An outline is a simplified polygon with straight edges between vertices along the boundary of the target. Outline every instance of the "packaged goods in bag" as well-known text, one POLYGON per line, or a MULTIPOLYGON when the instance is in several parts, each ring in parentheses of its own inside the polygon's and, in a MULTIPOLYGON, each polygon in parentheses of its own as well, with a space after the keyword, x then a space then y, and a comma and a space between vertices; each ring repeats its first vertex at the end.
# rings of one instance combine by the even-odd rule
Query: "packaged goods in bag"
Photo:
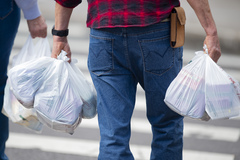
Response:
MULTIPOLYGON (((10 84, 10 78, 8 78, 5 89, 4 100, 3 109, 3 113, 13 122, 21 125, 29 129, 39 133, 42 129, 43 128, 43 124, 39 121, 37 116, 36 111, 34 108, 28 109, 23 106, 17 99, 10 88, 13 88, 10 84)), ((51 54, 49 43, 47 39, 48 38, 38 38, 36 44, 34 44, 31 35, 29 35, 27 40, 22 48, 18 54, 13 57, 12 62, 12 68, 13 68, 19 65, 28 61, 34 60, 40 57, 47 56, 49 57, 51 54)), ((27 106, 32 107, 32 102, 28 103, 27 104, 26 102, 27 106)), ((13 81, 17 81, 18 77, 14 77, 13 81)))
POLYGON ((203 67, 205 64, 205 59, 206 58, 202 57, 201 53, 197 52, 195 57, 184 67, 182 69, 177 76, 172 82, 168 88, 166 94, 164 101, 170 108, 179 114, 184 116, 188 116, 193 118, 200 119, 208 120, 209 118, 210 117, 206 116, 205 109, 205 96, 204 92, 205 88, 205 68, 203 67))
POLYGON ((214 62, 209 56, 202 51, 196 53, 195 57, 191 61, 190 63, 183 67, 180 72, 170 85, 167 90, 164 101, 171 109, 179 114, 193 118, 205 120, 214 119, 218 119, 229 118, 234 117, 239 115, 240 107, 240 101, 238 97, 237 89, 236 84, 234 85, 233 81, 231 81, 227 73, 214 62))
POLYGON ((50 62, 46 61, 50 58, 48 57, 43 57, 41 58, 42 62, 37 64, 39 65, 35 65, 36 61, 29 61, 17 66, 13 67, 9 72, 9 81, 11 88, 10 88, 13 92, 15 96, 19 101, 21 104, 27 108, 33 108, 34 101, 34 97, 36 92, 41 86, 44 81, 43 76, 46 72, 49 72, 47 67, 45 66, 50 62), (43 67, 38 67, 41 66, 43 67))
POLYGON ((213 119, 228 118, 238 116, 240 111, 240 102, 236 91, 233 83, 230 79, 227 73, 221 68, 210 58, 206 58, 206 75, 205 73, 206 79, 205 93, 206 101, 206 110, 209 116, 213 119))
POLYGON ((30 61, 20 65, 15 69, 10 72, 9 77, 11 81, 9 82, 13 83, 12 87, 14 92, 22 103, 28 107, 32 104, 37 113, 38 118, 42 123, 55 130, 69 133, 73 134, 75 129, 81 121, 83 115, 88 118, 93 118, 96 114, 96 93, 94 88, 91 88, 91 85, 87 81, 80 70, 74 64, 75 60, 73 58, 71 64, 68 63, 68 59, 65 52, 61 52, 57 59, 48 57, 41 57, 34 61, 30 61), (83 106, 86 105, 88 106, 86 114, 83 114, 83 106), (12 81, 15 77, 17 81, 12 81))
MULTIPOLYGON (((39 69, 37 67, 35 68, 25 68, 28 67, 31 63, 35 63, 33 61, 39 58, 40 57, 50 57, 51 53, 49 43, 47 39, 48 38, 39 38, 39 41, 34 45, 32 37, 31 38, 30 34, 26 42, 21 50, 17 55, 13 57, 13 63, 12 61, 13 66, 9 71, 9 77, 10 89, 13 89, 12 90, 14 94, 21 104, 27 108, 32 108, 33 106, 33 99, 35 91, 38 89, 41 84, 39 84, 39 79, 42 75, 46 68, 43 67, 39 69), (20 65, 19 67, 19 64, 23 64, 23 63, 26 65, 20 65), (31 85, 31 87, 27 86, 27 84, 31 85)), ((45 65, 44 63, 41 65, 45 65)))
POLYGON ((28 109, 22 106, 22 105, 16 98, 12 92, 9 87, 9 83, 7 82, 5 89, 4 101, 3 112, 13 123, 16 123, 21 125, 29 129, 40 133, 43 127, 43 124, 38 120, 37 115, 35 109, 28 109))
POLYGON ((75 65, 76 61, 77 60, 72 60, 71 66, 75 73, 74 76, 77 76, 72 79, 77 80, 76 83, 80 89, 79 91, 83 102, 82 109, 82 118, 89 119, 94 118, 97 113, 97 96, 96 91, 93 85, 87 81, 85 77, 79 68, 75 65))
MULTIPOLYGON (((56 130, 66 132, 72 134, 74 133, 74 129, 77 127, 81 120, 82 102, 81 98, 77 92, 76 85, 72 82, 72 78, 69 69, 71 69, 69 63, 62 60, 58 60, 56 59, 50 58, 51 62, 48 65, 50 69, 43 77, 44 81, 42 85, 38 90, 35 95, 34 103, 34 107, 37 111, 38 116, 41 122, 45 124, 49 127, 56 130)), ((35 63, 39 63, 40 59, 35 63)))

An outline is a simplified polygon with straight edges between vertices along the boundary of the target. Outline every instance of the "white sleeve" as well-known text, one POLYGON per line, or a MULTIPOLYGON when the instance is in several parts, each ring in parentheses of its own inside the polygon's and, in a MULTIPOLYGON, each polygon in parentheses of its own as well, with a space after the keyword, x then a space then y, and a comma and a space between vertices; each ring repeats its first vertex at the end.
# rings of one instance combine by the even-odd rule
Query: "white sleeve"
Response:
POLYGON ((38 5, 37 0, 15 0, 16 4, 17 2, 18 7, 22 9, 24 16, 25 19, 30 20, 34 19, 40 16, 41 15, 38 5))

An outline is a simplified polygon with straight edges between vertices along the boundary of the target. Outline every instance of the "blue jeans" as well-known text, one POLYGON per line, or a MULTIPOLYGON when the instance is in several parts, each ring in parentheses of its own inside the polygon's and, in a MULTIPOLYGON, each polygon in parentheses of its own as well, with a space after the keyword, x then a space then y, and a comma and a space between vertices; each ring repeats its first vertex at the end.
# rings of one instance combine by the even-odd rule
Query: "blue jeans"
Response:
POLYGON ((90 42, 88 62, 88 66, 92 79, 97 91, 98 99, 98 118, 101 138, 100 145, 100 152, 98 158, 100 160, 133 160, 134 158, 129 148, 130 132, 130 122, 134 108, 135 102, 137 84, 139 83, 145 91, 147 106, 147 117, 152 127, 152 131, 153 137, 151 147, 151 160, 182 160, 182 150, 183 144, 182 140, 183 132, 183 117, 177 114, 168 108, 164 102, 165 93, 172 80, 176 77, 182 67, 182 47, 174 49, 170 47, 170 26, 169 22, 164 22, 145 27, 114 28, 96 29, 91 29, 90 36, 90 42))
POLYGON ((4 95, 4 90, 7 78, 7 69, 10 55, 14 41, 16 35, 20 20, 20 10, 15 3, 15 1, 11 0, 0 0, 0 61, 1 59, 0 68, 0 160, 6 160, 8 159, 4 152, 5 148, 5 142, 7 141, 9 132, 8 122, 8 118, 2 114, 3 99, 4 95))

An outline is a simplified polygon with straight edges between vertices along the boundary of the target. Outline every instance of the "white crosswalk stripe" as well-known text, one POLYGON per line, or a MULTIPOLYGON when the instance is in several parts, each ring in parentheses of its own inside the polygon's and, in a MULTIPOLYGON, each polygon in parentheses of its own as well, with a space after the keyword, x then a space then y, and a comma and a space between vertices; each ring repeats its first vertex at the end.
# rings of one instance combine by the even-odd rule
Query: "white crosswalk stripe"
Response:
MULTIPOLYGON (((97 157, 98 153, 99 143, 96 141, 73 139, 60 138, 47 136, 28 135, 16 133, 10 133, 10 138, 8 142, 7 143, 7 147, 26 149, 32 148, 36 148, 40 149, 44 151, 52 152, 69 154, 73 154, 92 157, 97 157)), ((200 160, 234 160, 234 155, 218 153, 203 152, 197 151, 184 150, 183 153, 183 159, 186 160, 191 160, 195 159, 200 160)), ((149 146, 134 145, 130 145, 131 150, 136 160, 149 160, 150 150, 149 146)))
MULTIPOLYGON (((195 138, 200 139, 217 140, 233 142, 237 142, 239 140, 240 134, 240 129, 227 127, 229 128, 212 126, 207 125, 193 124, 189 123, 185 123, 184 126, 184 137, 190 137, 195 134, 195 138)), ((135 132, 151 134, 151 127, 147 120, 142 118, 133 118, 131 124, 131 130, 135 132)), ((83 120, 80 126, 82 127, 89 128, 98 128, 97 118, 92 119, 88 120, 83 120)))

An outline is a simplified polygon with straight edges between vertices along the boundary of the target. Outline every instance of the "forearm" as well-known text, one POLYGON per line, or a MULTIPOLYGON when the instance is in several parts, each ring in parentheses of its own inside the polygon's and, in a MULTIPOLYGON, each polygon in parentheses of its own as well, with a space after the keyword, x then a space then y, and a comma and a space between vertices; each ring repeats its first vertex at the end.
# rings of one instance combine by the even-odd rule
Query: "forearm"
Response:
POLYGON ((209 0, 188 0, 188 2, 195 12, 199 20, 207 35, 211 35, 212 36, 217 35, 217 31, 215 23, 212 15, 208 1, 209 0))
POLYGON ((204 41, 204 45, 206 44, 208 49, 208 53, 211 58, 216 62, 217 62, 221 55, 221 50, 218 35, 216 26, 212 15, 208 1, 209 0, 188 0, 188 2, 191 6, 195 12, 200 22, 206 33, 206 37, 204 41))
MULTIPOLYGON (((67 8, 57 3, 56 2, 55 9, 55 30, 64 30, 68 29, 68 27, 70 19, 73 9, 74 8, 67 8)), ((67 36, 59 37, 61 36, 53 36, 53 43, 52 56, 50 57, 57 58, 62 49, 63 50, 67 52, 67 56, 70 58, 69 63, 71 60, 71 52, 70 47, 68 43, 67 36)))
POLYGON ((68 27, 70 19, 73 9, 74 8, 68 8, 64 7, 57 3, 56 2, 55 9, 55 29, 58 30, 64 30, 68 29, 68 27))

